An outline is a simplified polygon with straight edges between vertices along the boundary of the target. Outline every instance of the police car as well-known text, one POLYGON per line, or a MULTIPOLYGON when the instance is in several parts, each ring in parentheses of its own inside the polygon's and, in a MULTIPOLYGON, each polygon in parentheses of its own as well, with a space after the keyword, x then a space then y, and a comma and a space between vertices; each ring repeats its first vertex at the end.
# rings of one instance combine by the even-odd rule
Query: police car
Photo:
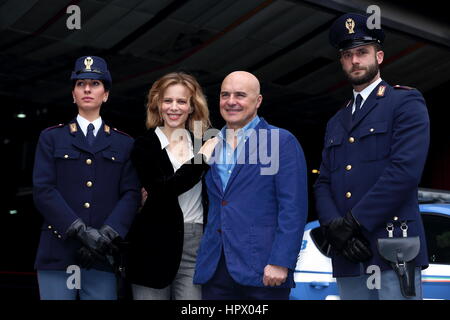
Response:
MULTIPOLYGON (((450 299, 450 192, 427 189, 419 189, 419 206, 425 229, 429 258, 429 267, 422 271, 423 299, 450 299)), ((332 275, 332 267, 331 260, 328 256, 327 248, 324 248, 324 238, 320 230, 318 221, 313 221, 306 225, 294 276, 296 287, 291 290, 290 300, 338 300, 339 296, 336 280, 332 275)))

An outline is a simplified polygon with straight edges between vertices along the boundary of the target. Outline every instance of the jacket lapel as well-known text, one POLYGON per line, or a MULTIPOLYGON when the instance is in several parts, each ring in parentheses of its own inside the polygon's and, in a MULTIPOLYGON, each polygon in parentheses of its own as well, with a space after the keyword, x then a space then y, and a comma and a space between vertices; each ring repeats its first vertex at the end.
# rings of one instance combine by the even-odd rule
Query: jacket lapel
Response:
POLYGON ((91 148, 87 142, 87 140, 85 136, 79 126, 76 120, 73 120, 73 121, 69 123, 69 131, 72 137, 73 137, 72 144, 77 148, 82 150, 86 152, 92 153, 91 148))
POLYGON ((110 146, 111 142, 110 137, 111 133, 110 131, 110 127, 103 123, 97 134, 92 146, 89 145, 85 136, 79 126, 76 120, 69 123, 69 129, 70 133, 73 137, 72 144, 79 149, 94 154, 105 149, 110 146))
POLYGON ((349 133, 352 127, 352 111, 353 99, 352 99, 350 100, 349 100, 343 110, 341 111, 339 119, 344 129, 349 133))
POLYGON ((109 126, 103 123, 102 126, 98 132, 93 144, 90 148, 92 153, 96 153, 101 151, 109 147, 111 143, 110 135, 111 135, 110 131, 109 126))
MULTIPOLYGON (((231 185, 236 178, 239 173, 245 165, 245 164, 249 164, 250 155, 254 154, 258 149, 259 143, 258 138, 259 140, 258 130, 263 129, 268 129, 268 125, 266 121, 262 118, 260 118, 260 122, 258 124, 254 129, 256 131, 252 134, 256 134, 256 137, 250 137, 246 140, 244 145, 238 157, 238 159, 225 189, 224 194, 228 191, 231 185), (256 141, 256 143, 248 143, 251 141, 256 141)), ((268 136, 269 139, 269 133, 268 136)))
POLYGON ((383 81, 381 81, 379 85, 372 91, 367 99, 364 103, 360 111, 357 115, 355 120, 352 123, 352 129, 360 123, 370 111, 378 105, 378 103, 379 99, 384 97, 385 91, 387 88, 387 84, 383 81))
MULTIPOLYGON (((212 179, 220 193, 223 194, 223 188, 221 180, 219 175, 217 171, 217 164, 213 164, 210 169, 212 179)), ((222 153, 223 145, 221 142, 220 145, 217 147, 219 148, 215 148, 211 156, 211 159, 216 159, 216 151, 219 156, 222 153)))

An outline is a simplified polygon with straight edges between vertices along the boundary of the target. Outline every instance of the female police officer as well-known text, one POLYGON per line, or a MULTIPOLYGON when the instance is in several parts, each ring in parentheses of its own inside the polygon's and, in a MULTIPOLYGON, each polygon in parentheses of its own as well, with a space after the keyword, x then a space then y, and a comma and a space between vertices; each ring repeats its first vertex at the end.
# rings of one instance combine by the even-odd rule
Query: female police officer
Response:
POLYGON ((78 117, 66 125, 59 125, 46 129, 41 133, 36 151, 33 178, 33 192, 35 205, 44 218, 35 265, 37 271, 41 299, 76 299, 78 294, 81 299, 116 299, 116 279, 111 266, 111 252, 114 247, 113 240, 119 237, 125 238, 140 202, 139 182, 129 157, 130 151, 133 145, 133 139, 105 124, 100 116, 101 104, 107 101, 111 84, 111 77, 104 59, 94 56, 87 56, 77 59, 71 78, 73 82, 72 98, 78 109, 78 117), (74 279, 70 273, 74 271, 74 276, 80 275, 79 279, 74 279))

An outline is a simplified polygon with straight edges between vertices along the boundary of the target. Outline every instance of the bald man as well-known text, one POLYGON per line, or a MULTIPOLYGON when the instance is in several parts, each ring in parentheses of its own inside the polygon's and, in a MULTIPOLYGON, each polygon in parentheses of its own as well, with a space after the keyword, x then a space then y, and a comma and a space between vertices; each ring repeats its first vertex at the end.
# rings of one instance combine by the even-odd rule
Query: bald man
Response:
POLYGON ((208 221, 198 254, 194 282, 202 285, 203 300, 233 300, 288 299, 290 290, 294 285, 293 275, 307 217, 307 193, 306 166, 303 151, 298 141, 290 132, 270 125, 256 114, 263 100, 258 79, 249 72, 238 71, 230 74, 223 80, 220 95, 220 112, 226 124, 215 139, 218 143, 210 159, 211 168, 205 176, 209 202, 208 221))

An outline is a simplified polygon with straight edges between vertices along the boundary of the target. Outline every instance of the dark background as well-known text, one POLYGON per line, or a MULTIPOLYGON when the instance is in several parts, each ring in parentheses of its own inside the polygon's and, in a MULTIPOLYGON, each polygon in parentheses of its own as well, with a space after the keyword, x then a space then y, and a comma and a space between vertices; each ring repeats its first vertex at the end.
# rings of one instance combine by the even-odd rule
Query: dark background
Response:
POLYGON ((0 291, 10 297, 24 295, 37 298, 35 275, 33 265, 37 245, 41 219, 32 202, 32 171, 35 148, 40 131, 47 127, 70 121, 78 113, 72 103, 70 73, 76 58, 85 55, 99 55, 107 60, 113 81, 109 102, 102 107, 102 117, 111 125, 135 137, 144 132, 146 94, 154 80, 171 71, 186 71, 196 76, 203 88, 208 99, 213 126, 220 129, 224 124, 218 112, 218 95, 222 79, 231 71, 248 70, 260 79, 264 98, 260 113, 269 123, 289 130, 297 136, 306 154, 310 190, 309 221, 316 219, 311 187, 317 177, 311 170, 319 168, 326 122, 351 96, 351 88, 342 75, 335 50, 328 44, 328 29, 334 19, 345 11, 364 12, 369 4, 377 4, 381 9, 381 21, 386 33, 385 60, 382 66, 382 78, 392 85, 398 84, 416 87, 425 95, 431 121, 431 146, 420 187, 450 190, 450 150, 448 104, 444 96, 450 91, 450 27, 447 13, 438 1, 428 1, 419 5, 404 1, 361 1, 354 5, 341 1, 246 0, 242 1, 223 0, 145 1, 140 0, 16 1, 0 0, 0 97, 2 113, 0 120, 1 177, 0 226, 1 230, 0 291), (81 8, 81 30, 68 30, 66 7, 74 4, 81 8), (18 114, 25 114, 26 118, 18 118, 18 114))

